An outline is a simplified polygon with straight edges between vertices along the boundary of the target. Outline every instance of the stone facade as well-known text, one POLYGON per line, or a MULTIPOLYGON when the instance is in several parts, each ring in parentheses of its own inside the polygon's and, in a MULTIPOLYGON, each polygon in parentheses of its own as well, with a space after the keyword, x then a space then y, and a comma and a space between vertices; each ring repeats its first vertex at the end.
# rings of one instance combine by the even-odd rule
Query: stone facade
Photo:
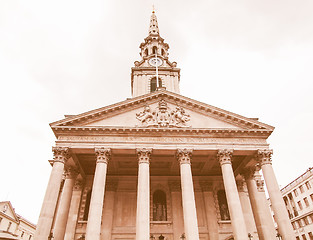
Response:
MULTIPOLYGON (((313 240, 313 168, 309 168, 308 170, 296 179, 280 190, 283 196, 284 202, 288 212, 289 217, 291 221, 297 240, 313 240)), ((276 219, 275 214, 273 219, 276 219)))
POLYGON ((31 240, 35 239, 33 237, 36 229, 36 225, 35 225, 16 213, 14 209, 9 201, 2 201, 4 202, 0 202, 0 239, 13 240, 31 240))
POLYGON ((54 158, 51 162, 52 166, 51 174, 38 223, 35 240, 46 240, 51 233, 59 239, 116 240, 138 240, 157 239, 176 240, 183 239, 192 240, 247 239, 250 235, 255 239, 276 239, 276 233, 269 209, 263 189, 255 176, 261 167, 271 197, 275 200, 275 212, 279 219, 279 232, 287 239, 294 239, 292 229, 271 164, 271 153, 267 140, 274 128, 255 119, 247 118, 183 96, 179 94, 179 76, 180 72, 175 63, 168 60, 168 45, 160 35, 156 17, 153 11, 150 22, 149 35, 140 46, 142 60, 135 62, 131 77, 133 98, 108 106, 77 115, 67 117, 50 125, 57 139, 53 148, 54 158))

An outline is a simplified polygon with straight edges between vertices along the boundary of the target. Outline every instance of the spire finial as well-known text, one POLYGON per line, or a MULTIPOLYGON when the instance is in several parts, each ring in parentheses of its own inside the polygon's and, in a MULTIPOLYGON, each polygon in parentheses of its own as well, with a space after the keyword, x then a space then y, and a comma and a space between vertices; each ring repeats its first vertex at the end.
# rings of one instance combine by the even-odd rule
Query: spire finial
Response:
POLYGON ((155 13, 155 7, 153 3, 152 8, 152 13, 155 13))
POLYGON ((149 35, 159 35, 159 31, 158 27, 157 18, 155 14, 155 8, 153 4, 152 16, 151 14, 150 24, 149 31, 149 35))

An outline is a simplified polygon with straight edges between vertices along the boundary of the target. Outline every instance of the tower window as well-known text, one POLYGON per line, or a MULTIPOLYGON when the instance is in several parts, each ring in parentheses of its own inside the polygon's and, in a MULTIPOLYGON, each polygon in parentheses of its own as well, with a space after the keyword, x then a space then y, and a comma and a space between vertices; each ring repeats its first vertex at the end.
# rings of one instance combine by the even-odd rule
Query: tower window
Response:
POLYGON ((148 56, 148 49, 145 49, 145 56, 148 56))
POLYGON ((161 51, 162 56, 165 56, 165 52, 163 48, 161 51))
POLYGON ((155 45, 152 49, 152 53, 155 54, 157 53, 157 47, 155 45))
POLYGON ((152 78, 151 80, 150 87, 150 92, 153 92, 157 90, 157 87, 161 87, 162 87, 162 80, 160 78, 158 79, 159 83, 158 86, 157 85, 157 80, 156 78, 152 78))
POLYGON ((218 200, 220 212, 221 220, 230 220, 230 215, 229 213, 227 201, 225 192, 224 190, 220 190, 217 192, 218 198, 218 200))
POLYGON ((159 190, 158 190, 154 192, 153 197, 153 221, 166 221, 167 219, 167 212, 166 199, 166 195, 163 191, 159 190))

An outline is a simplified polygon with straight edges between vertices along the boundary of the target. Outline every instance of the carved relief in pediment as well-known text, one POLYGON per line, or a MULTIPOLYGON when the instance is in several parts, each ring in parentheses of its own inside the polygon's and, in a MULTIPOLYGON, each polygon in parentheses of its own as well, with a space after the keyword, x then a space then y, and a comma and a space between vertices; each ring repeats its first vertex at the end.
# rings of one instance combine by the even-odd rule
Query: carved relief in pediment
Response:
POLYGON ((190 121, 190 115, 186 113, 184 109, 180 106, 176 106, 176 108, 174 109, 170 109, 165 101, 163 99, 159 101, 158 106, 156 109, 152 110, 151 109, 148 105, 144 107, 144 110, 138 113, 136 113, 136 119, 140 121, 142 126, 151 127, 191 127, 186 123, 190 121))

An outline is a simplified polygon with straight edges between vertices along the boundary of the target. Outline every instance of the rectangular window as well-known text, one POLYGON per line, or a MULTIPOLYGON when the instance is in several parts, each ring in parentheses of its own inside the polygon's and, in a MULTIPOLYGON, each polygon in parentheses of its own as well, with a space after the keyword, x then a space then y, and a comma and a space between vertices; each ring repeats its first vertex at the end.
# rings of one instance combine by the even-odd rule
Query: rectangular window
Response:
POLYGON ((313 236, 312 232, 310 232, 308 233, 310 240, 313 240, 313 236))
POLYGON ((311 188, 310 182, 307 181, 305 184, 308 190, 311 188))
POLYGON ((22 238, 24 235, 24 231, 22 231, 21 236, 22 238))
POLYGON ((298 196, 298 192, 297 189, 294 189, 293 191, 295 196, 297 197, 298 196))
POLYGON ((307 217, 304 217, 304 221, 305 225, 309 225, 309 222, 307 217))
POLYGON ((312 203, 313 201, 313 194, 311 194, 310 196, 312 203))
POLYGON ((301 202, 302 201, 298 201, 297 203, 299 207, 300 210, 304 209, 303 208, 301 202))
POLYGON ((309 202, 306 196, 303 200, 304 200, 306 207, 310 206, 309 205, 309 202))
POLYGON ((296 226, 295 222, 292 222, 293 229, 296 230, 296 226))
POLYGON ((300 239, 297 235, 296 240, 300 240, 300 239))
POLYGON ((299 188, 301 193, 305 192, 304 191, 303 185, 302 184, 299 188))
POLYGON ((302 234, 302 238, 303 240, 307 240, 306 236, 304 235, 306 234, 302 234))

